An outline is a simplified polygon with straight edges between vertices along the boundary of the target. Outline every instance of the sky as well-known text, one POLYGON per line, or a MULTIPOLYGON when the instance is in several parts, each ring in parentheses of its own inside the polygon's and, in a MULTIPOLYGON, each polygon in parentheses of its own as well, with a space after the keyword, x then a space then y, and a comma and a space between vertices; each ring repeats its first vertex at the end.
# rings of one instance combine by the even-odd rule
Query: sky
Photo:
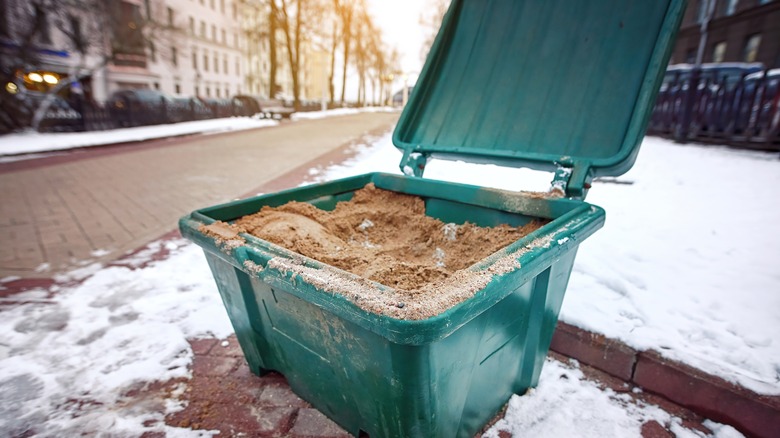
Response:
POLYGON ((413 80, 419 73, 422 68, 421 50, 422 44, 426 37, 428 32, 420 23, 420 15, 429 13, 433 8, 434 0, 367 0, 369 11, 376 23, 382 30, 384 40, 388 45, 397 49, 401 56, 402 71, 413 80))

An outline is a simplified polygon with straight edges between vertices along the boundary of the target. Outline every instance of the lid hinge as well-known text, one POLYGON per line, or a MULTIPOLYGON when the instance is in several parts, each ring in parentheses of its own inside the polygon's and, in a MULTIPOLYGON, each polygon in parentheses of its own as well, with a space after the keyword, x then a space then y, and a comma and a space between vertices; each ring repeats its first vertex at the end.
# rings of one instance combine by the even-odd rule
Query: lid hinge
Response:
POLYGON ((551 184, 551 192, 558 192, 568 198, 582 200, 586 197, 588 189, 590 189, 593 176, 589 165, 581 162, 575 162, 573 163, 559 164, 551 184))
POLYGON ((399 168, 405 175, 410 176, 422 177, 428 160, 428 155, 420 152, 413 152, 409 149, 405 149, 403 155, 399 168))

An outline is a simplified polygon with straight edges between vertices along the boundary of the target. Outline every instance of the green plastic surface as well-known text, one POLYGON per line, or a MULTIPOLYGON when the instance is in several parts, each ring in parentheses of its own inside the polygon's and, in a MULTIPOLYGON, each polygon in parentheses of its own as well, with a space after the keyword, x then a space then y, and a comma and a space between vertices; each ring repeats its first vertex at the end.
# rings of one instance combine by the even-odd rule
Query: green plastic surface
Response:
POLYGON ((550 343, 579 243, 603 225, 604 211, 585 202, 565 199, 539 199, 516 193, 412 177, 374 173, 275 193, 199 210, 179 220, 182 235, 203 247, 233 327, 252 371, 259 375, 272 369, 284 374, 293 390, 352 434, 368 433, 372 437, 472 437, 512 396, 536 385, 550 343), (325 271, 353 275, 245 234, 246 245, 228 250, 200 232, 199 227, 217 220, 231 221, 266 206, 278 206, 293 200, 311 203, 328 210, 371 181, 380 188, 423 197, 428 215, 449 223, 469 221, 486 227, 503 223, 519 225, 538 217, 552 220, 537 231, 469 268, 486 271, 501 257, 514 253, 522 268, 498 276, 469 299, 436 316, 420 321, 401 320, 365 311, 340 294, 317 288, 299 275, 276 270, 267 263, 273 258, 302 259, 306 266, 325 271), (535 239, 544 239, 548 244, 524 251, 535 239), (260 272, 246 267, 252 264, 263 267, 260 272))
MULTIPOLYGON (((547 0, 543 1, 491 0, 477 1, 453 0, 415 88, 394 132, 393 141, 409 158, 411 154, 548 170, 562 166, 575 168, 574 174, 583 178, 601 175, 619 175, 627 171, 634 163, 685 7, 685 0, 547 0)), ((401 163, 403 171, 418 174, 423 165, 418 158, 401 163)))

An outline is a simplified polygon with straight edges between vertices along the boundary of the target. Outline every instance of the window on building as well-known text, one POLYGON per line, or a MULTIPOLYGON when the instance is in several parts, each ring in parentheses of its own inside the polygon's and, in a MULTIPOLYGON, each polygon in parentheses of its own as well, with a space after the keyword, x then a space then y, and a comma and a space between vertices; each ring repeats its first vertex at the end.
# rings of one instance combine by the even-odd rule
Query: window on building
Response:
POLYGON ((725 61, 724 60, 726 48, 726 41, 722 41, 717 43, 716 43, 713 49, 712 57, 712 61, 717 63, 725 61))
POLYGON ((219 63, 217 51, 216 53, 215 51, 213 55, 214 59, 214 71, 215 73, 219 73, 219 63))
POLYGON ((690 64, 695 62, 696 58, 697 48, 690 48, 686 50, 685 55, 685 63, 689 63, 690 64))
POLYGON ((201 21, 200 24, 200 37, 205 39, 206 37, 206 23, 203 21, 201 21))
POLYGON ((193 17, 189 17, 189 31, 191 35, 194 35, 195 33, 195 21, 193 17))
POLYGON ((172 47, 171 52, 171 57, 172 63, 174 66, 178 66, 178 56, 177 49, 176 47, 172 47))
POLYGON ((152 62, 156 62, 157 58, 156 53, 156 47, 153 41, 149 41, 149 50, 150 58, 152 62))
POLYGON ((68 16, 70 27, 72 41, 80 52, 85 52, 87 48, 86 46, 86 42, 83 38, 83 36, 81 28, 81 24, 79 18, 73 15, 68 16))
POLYGON ((205 93, 207 97, 210 97, 211 93, 210 92, 210 87, 206 87, 205 89, 205 93))
POLYGON ((238 40, 238 36, 237 34, 233 34, 234 43, 233 46, 237 48, 238 48, 239 45, 238 40))
POLYGON ((154 82, 153 86, 155 90, 160 90, 160 86, 159 82, 154 82))
POLYGON ((240 59, 238 58, 236 58, 235 63, 235 71, 237 76, 240 76, 240 59))
POLYGON ((759 48, 761 41, 761 34, 755 34, 750 36, 746 40, 745 45, 743 51, 743 62, 755 62, 757 58, 759 48))
POLYGON ((211 27, 211 38, 213 41, 217 41, 217 34, 216 27, 217 26, 213 25, 211 27))
POLYGON ((193 48, 192 55, 192 67, 195 71, 196 70, 198 69, 197 56, 197 51, 194 49, 193 48))
POLYGON ((223 15, 225 12, 225 0, 220 0, 220 10, 223 15))
POLYGON ((226 32, 225 29, 222 29, 221 32, 221 40, 222 44, 227 44, 226 36, 226 32))
POLYGON ((215 91, 216 97, 218 98, 222 97, 220 96, 220 92, 221 90, 217 87, 216 86, 215 91))
MULTIPOLYGON (((49 26, 48 19, 45 9, 40 5, 36 5, 34 11, 35 28, 38 32, 38 35, 42 43, 51 43, 51 35, 49 26)), ((4 9, 3 13, 7 13, 4 9)))
POLYGON ((228 86, 226 86, 225 89, 225 97, 229 97, 229 93, 228 86))
POLYGON ((171 7, 167 7, 167 25, 170 27, 174 27, 174 11, 171 7))
POLYGON ((696 19, 697 23, 701 23, 705 20, 707 13, 708 1, 710 0, 698 0, 698 3, 696 19))
POLYGON ((181 87, 179 83, 175 84, 175 93, 177 94, 181 94, 181 87))
POLYGON ((232 8, 232 15, 234 20, 237 20, 238 15, 237 12, 237 7, 235 2, 234 2, 231 4, 232 8))
POLYGON ((215 0, 210 0, 210 7, 211 9, 215 9, 215 0))
POLYGON ((203 5, 204 5, 204 0, 200 0, 200 4, 203 5))
POLYGON ((8 11, 7 0, 0 0, 0 11, 3 11, 0 14, 0 36, 8 36, 9 34, 8 15, 6 11, 8 11))
POLYGON ((228 74, 228 60, 226 56, 223 60, 223 72, 226 74, 228 74))
POLYGON ((194 88, 194 94, 195 96, 199 96, 199 88, 200 87, 196 86, 194 88))
POLYGON ((725 14, 728 15, 733 15, 735 12, 738 4, 738 0, 727 0, 726 3, 726 7, 725 14))
POLYGON ((208 71, 209 69, 209 59, 207 51, 203 56, 203 69, 204 71, 208 71))

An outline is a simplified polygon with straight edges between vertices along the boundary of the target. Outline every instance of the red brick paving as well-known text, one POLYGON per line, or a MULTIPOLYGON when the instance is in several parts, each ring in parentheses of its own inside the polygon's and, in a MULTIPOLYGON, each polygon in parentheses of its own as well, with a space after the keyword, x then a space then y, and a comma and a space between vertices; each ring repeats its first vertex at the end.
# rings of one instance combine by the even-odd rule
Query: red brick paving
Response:
MULTIPOLYGON (((219 430, 221 436, 240 436, 311 438, 341 438, 351 436, 308 403, 293 393, 283 376, 275 372, 259 377, 251 373, 243 358, 233 356, 237 342, 235 337, 229 337, 226 346, 222 346, 223 341, 212 339, 196 339, 190 341, 194 354, 192 379, 186 382, 187 388, 178 400, 186 405, 183 410, 167 416, 165 422, 171 426, 205 430, 219 430)), ((701 424, 704 418, 678 405, 652 394, 632 391, 635 387, 600 370, 584 365, 579 366, 587 378, 602 387, 630 395, 635 401, 653 404, 681 419, 685 427, 707 433, 711 432, 701 424)), ((674 436, 667 426, 652 421, 642 426, 642 438, 664 438, 674 436)), ((505 415, 503 409, 483 430, 483 432, 505 415)), ((560 361, 567 361, 566 357, 551 352, 552 357, 560 361)), ((167 385, 157 384, 152 387, 158 392, 167 385)), ((511 436, 505 431, 498 435, 505 438, 511 436)))
POLYGON ((305 408, 299 410, 294 426, 290 431, 291 436, 297 438, 348 438, 352 436, 346 432, 324 415, 317 410, 312 408, 305 408))
MULTIPOLYGON (((640 400, 654 404, 682 419, 685 427, 708 431, 701 423, 702 418, 690 411, 691 409, 760 437, 773 437, 780 428, 780 397, 761 396, 687 366, 667 360, 653 352, 638 352, 619 342, 560 322, 550 349, 586 364, 581 367, 588 377, 618 392, 625 392, 640 400), (634 384, 655 392, 629 393, 634 384), (670 399, 687 407, 672 403, 670 399)), ((218 429, 226 437, 242 433, 252 436, 332 436, 347 436, 343 431, 291 392, 283 376, 273 373, 260 377, 253 375, 247 367, 235 338, 231 338, 225 348, 215 339, 199 339, 190 341, 194 355, 193 379, 188 382, 188 389, 181 398, 189 403, 187 408, 166 418, 167 424, 198 429, 218 429)), ((351 144, 326 154, 289 172, 249 193, 270 192, 297 185, 310 176, 308 170, 313 166, 342 161, 350 156, 351 144)), ((35 288, 47 289, 55 282, 47 278, 28 278, 0 284, 0 299, 35 288)), ((669 430, 656 422, 643 424, 642 435, 646 438, 671 436, 669 430)), ((167 250, 163 245, 150 259, 157 260, 167 258, 167 250)), ((111 264, 133 267, 123 262, 130 256, 146 248, 142 247, 111 264)), ((173 230, 160 237, 164 240, 179 238, 178 230, 173 230)), ((155 384, 145 391, 161 391, 162 384, 155 384)), ((138 391, 131 391, 127 397, 139 396, 138 391)), ((125 151, 120 148, 106 153, 125 151)), ((47 164, 51 164, 65 158, 58 158, 47 164)), ((500 432, 502 438, 509 436, 504 432, 500 432)))

